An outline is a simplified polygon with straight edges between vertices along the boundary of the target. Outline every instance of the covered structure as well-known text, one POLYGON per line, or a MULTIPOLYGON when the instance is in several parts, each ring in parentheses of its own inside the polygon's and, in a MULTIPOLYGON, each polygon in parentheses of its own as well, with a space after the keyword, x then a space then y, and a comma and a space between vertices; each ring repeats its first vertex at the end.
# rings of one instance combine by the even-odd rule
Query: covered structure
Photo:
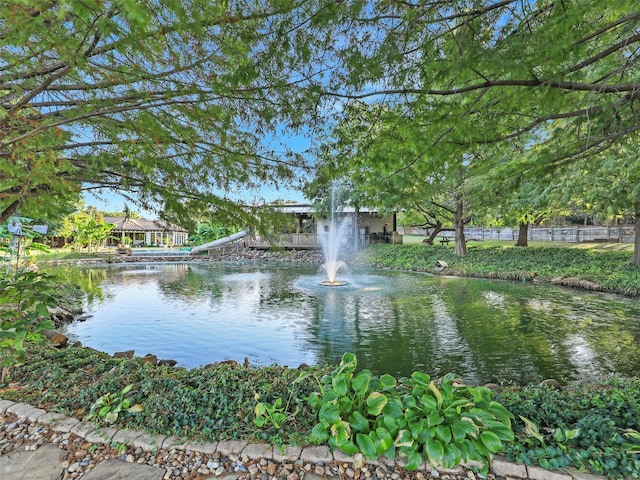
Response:
MULTIPOLYGON (((275 233, 267 238, 259 236, 253 236, 249 241, 249 246, 256 248, 267 248, 274 245, 286 248, 321 248, 319 235, 329 230, 330 220, 316 217, 314 205, 308 204, 283 204, 276 207, 277 211, 292 217, 291 227, 289 231, 275 233)), ((399 236, 396 232, 396 212, 384 214, 370 208, 361 208, 357 210, 352 207, 346 207, 336 214, 337 218, 347 220, 347 230, 356 245, 363 245, 373 243, 390 243, 398 240, 399 236)))
POLYGON ((123 243, 129 243, 134 246, 160 246, 183 245, 186 243, 188 236, 187 230, 180 226, 159 220, 150 220, 143 218, 133 218, 104 216, 104 222, 115 225, 111 232, 112 239, 108 242, 112 244, 123 243))

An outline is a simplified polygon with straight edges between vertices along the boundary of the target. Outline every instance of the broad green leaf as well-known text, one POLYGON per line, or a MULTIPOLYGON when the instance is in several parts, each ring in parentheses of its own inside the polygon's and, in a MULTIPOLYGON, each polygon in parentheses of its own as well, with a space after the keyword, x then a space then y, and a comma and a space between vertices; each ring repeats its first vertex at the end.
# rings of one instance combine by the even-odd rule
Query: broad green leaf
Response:
POLYGON ((456 446, 452 444, 444 444, 443 466, 446 468, 450 468, 454 466, 459 465, 462 459, 462 453, 460 449, 456 446))
POLYGON ((514 441, 514 434, 512 430, 508 427, 504 425, 495 425, 488 430, 497 435, 500 440, 507 441, 514 441))
POLYGON ((340 421, 340 410, 338 405, 328 405, 324 404, 321 409, 318 417, 321 423, 328 425, 332 425, 340 421))
POLYGON ((359 412, 354 411, 349 418, 349 422, 353 430, 359 432, 368 432, 369 428, 369 423, 366 417, 359 412))
POLYGON ((418 452, 414 451, 410 451, 407 455, 406 464, 406 469, 410 471, 417 470, 421 465, 423 460, 421 456, 418 452))
POLYGON ((358 433, 356 437, 356 443, 359 448, 361 453, 366 457, 370 459, 376 459, 377 457, 375 450, 375 446, 373 441, 368 437, 370 436, 360 433, 358 433))
POLYGON ((338 443, 334 443, 336 444, 334 445, 342 451, 349 455, 354 455, 358 453, 359 451, 358 447, 357 447, 353 441, 349 440, 338 443))
POLYGON ((435 429, 436 437, 440 440, 445 444, 447 444, 451 442, 452 437, 452 433, 450 427, 445 425, 439 425, 435 427, 435 429))
POLYGON ((364 397, 369 387, 371 380, 372 375, 371 371, 367 370, 362 370, 359 374, 354 377, 352 381, 352 388, 357 395, 361 397, 364 397))
POLYGON ((404 407, 401 401, 398 398, 392 397, 388 399, 388 401, 383 410, 383 415, 394 418, 401 418, 404 413, 404 407))
POLYGON ((489 452, 494 453, 499 452, 502 448, 502 443, 499 437, 494 433, 490 431, 484 431, 480 433, 480 439, 489 452))
POLYGON ((432 411, 437 409, 438 407, 437 401, 432 395, 424 394, 420 399, 421 402, 425 411, 432 411))
POLYGON ((565 430, 565 434, 568 441, 569 440, 577 438, 580 436, 581 430, 579 428, 575 429, 565 430))
POLYGON ((316 424, 313 429, 309 437, 309 441, 313 444, 321 444, 327 441, 330 437, 328 432, 328 428, 323 426, 322 424, 316 424))
POLYGON ((442 424, 444 421, 444 417, 441 415, 436 411, 427 416, 427 427, 434 427, 434 426, 442 424))
POLYGON ((411 376, 411 377, 415 383, 421 385, 425 387, 428 387, 431 381, 431 379, 429 375, 421 372, 413 372, 411 376))
POLYGON ((383 409, 387 403, 387 397, 383 394, 379 392, 372 392, 367 398, 366 402, 368 407, 367 413, 373 416, 377 416, 381 414, 383 409))
POLYGON ((379 378, 380 384, 380 388, 384 390, 389 390, 395 388, 397 384, 397 380, 392 376, 388 374, 384 374, 379 378))
POLYGON ((454 440, 459 443, 463 441, 467 435, 474 438, 478 436, 478 427, 474 423, 463 418, 451 424, 451 429, 453 436, 454 440))
POLYGON ((409 421, 408 424, 409 429, 414 437, 415 438, 417 437, 419 433, 423 431, 425 428, 425 422, 423 418, 414 418, 409 421))
POLYGON ((393 445, 393 440, 392 435, 385 429, 380 427, 376 429, 376 433, 378 438, 378 445, 376 445, 376 451, 381 455, 390 449, 393 445))
POLYGON ((322 398, 318 392, 312 392, 308 397, 308 403, 313 409, 317 409, 321 407, 322 403, 322 398))
POLYGON ((444 449, 443 443, 438 440, 431 438, 426 441, 425 448, 426 453, 430 463, 434 465, 443 465, 444 449))
POLYGON ((398 431, 402 428, 406 427, 406 421, 402 417, 398 418, 389 417, 383 414, 382 419, 382 424, 381 426, 388 430, 392 436, 397 435, 398 431))
POLYGON ((402 398, 402 403, 404 407, 409 408, 414 408, 417 406, 417 402, 416 398, 412 395, 404 395, 402 398))
POLYGON ((510 427, 511 423, 511 419, 513 418, 513 414, 505 407, 501 404, 492 400, 489 405, 489 409, 488 410, 492 413, 500 420, 506 425, 510 427))
POLYGON ((349 380, 349 374, 340 374, 332 377, 332 386, 335 392, 338 396, 342 396, 347 394, 348 390, 349 380))
POLYGON ((420 444, 425 444, 429 438, 434 438, 435 434, 435 429, 433 428, 425 428, 425 429, 418 433, 416 437, 416 442, 420 444))
POLYGON ((340 398, 338 403, 341 411, 347 413, 352 411, 353 403, 353 401, 348 397, 345 396, 340 398))

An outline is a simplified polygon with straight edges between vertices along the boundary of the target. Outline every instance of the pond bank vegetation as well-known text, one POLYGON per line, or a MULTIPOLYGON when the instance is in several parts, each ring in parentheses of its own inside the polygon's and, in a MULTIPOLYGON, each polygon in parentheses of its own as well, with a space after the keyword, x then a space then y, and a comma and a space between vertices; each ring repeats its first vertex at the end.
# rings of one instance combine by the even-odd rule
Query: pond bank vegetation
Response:
MULTIPOLYGON (((612 478, 640 478, 640 379, 609 376, 570 386, 536 385, 521 386, 505 384, 491 390, 481 386, 466 386, 451 376, 431 380, 426 372, 417 372, 408 379, 396 379, 388 375, 376 377, 366 373, 366 364, 355 368, 355 358, 346 353, 340 365, 296 369, 272 365, 263 367, 220 364, 190 370, 152 365, 140 359, 115 358, 88 348, 74 347, 58 349, 26 342, 26 359, 12 364, 4 383, 0 385, 0 397, 83 418, 89 416, 96 422, 184 438, 208 440, 238 439, 279 445, 325 443, 349 453, 360 452, 369 457, 401 453, 410 459, 409 468, 424 460, 449 466, 463 459, 477 459, 485 462, 498 452, 510 459, 552 470, 570 467, 612 478)), ((518 272, 532 272, 532 279, 578 278, 602 285, 603 290, 637 296, 639 291, 638 269, 629 265, 629 252, 596 252, 562 248, 516 248, 491 246, 470 248, 468 257, 456 258, 448 247, 380 244, 363 251, 357 261, 392 268, 435 272, 436 261, 446 262, 446 274, 515 279, 518 272)), ((15 318, 33 319, 32 312, 16 310, 15 318)))
POLYGON ((469 247, 467 255, 463 257, 455 256, 452 247, 445 246, 403 245, 381 244, 373 245, 362 251, 359 256, 358 262, 388 268, 395 268, 441 274, 523 281, 541 281, 609 292, 632 297, 640 296, 640 269, 630 264, 632 252, 624 250, 612 250, 591 248, 547 246, 533 247, 515 247, 512 243, 482 242, 473 242, 469 247), (446 262, 446 267, 442 269, 440 262, 446 262))

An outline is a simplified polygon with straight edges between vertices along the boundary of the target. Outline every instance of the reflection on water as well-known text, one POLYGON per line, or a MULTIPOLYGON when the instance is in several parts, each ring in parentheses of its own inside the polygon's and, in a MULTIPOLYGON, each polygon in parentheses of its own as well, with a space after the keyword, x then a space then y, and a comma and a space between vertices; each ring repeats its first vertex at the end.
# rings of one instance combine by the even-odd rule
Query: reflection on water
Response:
POLYGON ((470 384, 504 380, 528 383, 551 377, 566 380, 609 372, 633 375, 640 370, 640 307, 633 301, 611 295, 573 291, 550 286, 526 285, 475 279, 458 279, 406 273, 376 271, 349 273, 348 286, 331 288, 318 285, 325 277, 314 266, 286 265, 226 265, 153 264, 131 267, 107 267, 97 275, 95 269, 86 272, 92 278, 103 278, 102 295, 92 297, 85 306, 92 319, 68 325, 67 334, 85 345, 111 353, 132 349, 140 356, 150 352, 190 368, 225 359, 243 360, 246 356, 253 363, 287 365, 337 363, 346 350, 357 354, 360 365, 377 373, 389 373, 400 376, 419 370, 438 376, 450 372, 460 373, 470 384))

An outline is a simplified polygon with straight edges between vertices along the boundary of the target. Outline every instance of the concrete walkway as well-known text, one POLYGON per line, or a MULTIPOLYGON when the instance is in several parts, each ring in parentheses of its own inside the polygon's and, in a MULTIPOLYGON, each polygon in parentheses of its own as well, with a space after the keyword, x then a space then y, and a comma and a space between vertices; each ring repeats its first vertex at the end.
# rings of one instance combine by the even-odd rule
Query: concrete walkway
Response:
MULTIPOLYGON (((48 443, 33 451, 17 452, 0 456, 0 479, 5 480, 57 480, 63 478, 65 470, 64 462, 68 452, 48 443)), ((129 479, 142 480, 162 480, 166 472, 161 468, 151 466, 128 463, 116 460, 104 460, 84 476, 84 480, 125 480, 129 479)))

